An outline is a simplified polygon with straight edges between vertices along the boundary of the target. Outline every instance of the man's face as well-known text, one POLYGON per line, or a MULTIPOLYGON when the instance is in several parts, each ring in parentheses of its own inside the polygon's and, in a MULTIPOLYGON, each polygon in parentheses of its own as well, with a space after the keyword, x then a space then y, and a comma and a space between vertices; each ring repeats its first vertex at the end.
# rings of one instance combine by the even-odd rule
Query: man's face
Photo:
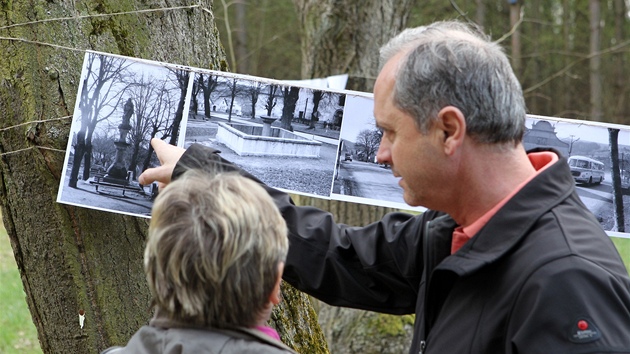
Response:
POLYGON ((393 88, 395 80, 395 71, 400 55, 396 55, 383 68, 375 84, 374 93, 374 113, 378 127, 382 130, 383 134, 377 156, 378 162, 390 164, 394 175, 401 178, 399 184, 403 189, 405 202, 413 206, 423 206, 431 208, 440 197, 439 192, 440 178, 442 174, 440 157, 444 154, 440 149, 442 139, 439 135, 437 130, 432 128, 427 134, 422 134, 418 129, 412 117, 395 106, 393 100, 393 88))

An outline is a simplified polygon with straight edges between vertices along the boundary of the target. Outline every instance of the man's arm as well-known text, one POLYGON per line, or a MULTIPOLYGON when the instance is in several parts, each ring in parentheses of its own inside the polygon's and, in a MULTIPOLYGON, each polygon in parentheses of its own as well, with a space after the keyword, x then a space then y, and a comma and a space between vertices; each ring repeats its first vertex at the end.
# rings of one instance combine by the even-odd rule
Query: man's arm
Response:
POLYGON ((156 181, 161 189, 170 183, 174 168, 177 163, 186 150, 169 144, 157 138, 152 138, 151 144, 160 162, 161 166, 145 170, 138 178, 139 183, 142 185, 148 185, 156 181))
POLYGON ((266 185, 250 174, 220 157, 214 150, 195 143, 184 152, 171 151, 170 145, 153 142, 157 155, 164 154, 160 159, 162 166, 142 175, 140 180, 155 178, 163 185, 191 168, 212 173, 223 171, 236 171, 261 183, 274 200, 286 221, 289 229, 290 247, 283 278, 297 288, 333 305, 352 307, 388 313, 401 314, 414 312, 423 265, 420 250, 423 219, 428 213, 422 217, 401 213, 389 213, 381 220, 365 227, 352 227, 342 224, 337 224, 331 214, 316 208, 295 206, 289 195, 266 185))

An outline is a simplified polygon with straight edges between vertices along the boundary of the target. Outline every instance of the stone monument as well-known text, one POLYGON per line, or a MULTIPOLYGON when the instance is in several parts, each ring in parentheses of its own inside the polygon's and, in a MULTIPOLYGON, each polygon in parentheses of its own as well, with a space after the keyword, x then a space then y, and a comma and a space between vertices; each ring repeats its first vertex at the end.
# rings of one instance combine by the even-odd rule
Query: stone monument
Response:
POLYGON ((127 169, 124 162, 124 155, 127 149, 130 144, 126 142, 127 135, 132 128, 129 122, 132 114, 134 113, 134 106, 130 97, 124 105, 124 111, 122 119, 122 123, 118 126, 119 132, 119 139, 114 142, 116 149, 116 158, 114 163, 109 167, 105 176, 104 177, 104 181, 111 183, 116 183, 123 184, 127 183, 127 169))

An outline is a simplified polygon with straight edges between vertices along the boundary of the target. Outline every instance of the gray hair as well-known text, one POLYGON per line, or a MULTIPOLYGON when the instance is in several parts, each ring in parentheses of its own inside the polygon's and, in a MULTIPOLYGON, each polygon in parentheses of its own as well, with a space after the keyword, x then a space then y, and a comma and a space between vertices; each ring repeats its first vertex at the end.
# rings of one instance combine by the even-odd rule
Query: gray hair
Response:
POLYGON ((266 307, 279 274, 278 264, 286 259, 288 244, 286 223, 271 198, 259 184, 236 173, 220 173, 214 177, 191 170, 165 188, 157 197, 153 209, 144 261, 146 275, 156 308, 172 319, 198 325, 222 328, 237 326, 253 327, 266 307))
POLYGON ((381 60, 383 64, 401 51, 408 53, 399 64, 393 96, 394 104, 400 109, 413 117, 419 130, 426 133, 440 110, 447 105, 457 107, 465 116, 468 134, 478 142, 493 144, 519 143, 522 139, 525 127, 526 108, 521 86, 516 77, 502 48, 477 29, 458 21, 446 21, 432 24, 428 26, 405 30, 394 38, 381 49, 381 60))

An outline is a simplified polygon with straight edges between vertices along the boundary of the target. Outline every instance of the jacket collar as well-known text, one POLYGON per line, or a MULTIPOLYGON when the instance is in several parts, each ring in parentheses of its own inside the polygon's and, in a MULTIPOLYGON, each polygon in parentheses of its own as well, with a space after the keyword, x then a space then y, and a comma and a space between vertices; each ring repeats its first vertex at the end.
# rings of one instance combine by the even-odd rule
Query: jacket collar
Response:
POLYGON ((227 336, 231 337, 254 340, 285 350, 292 353, 296 353, 292 349, 283 343, 256 329, 244 327, 218 328, 192 324, 184 321, 174 320, 162 315, 160 311, 156 308, 156 312, 149 324, 152 327, 168 329, 188 329, 203 330, 221 333, 227 336))
POLYGON ((526 233, 541 216, 575 192, 574 182, 570 172, 566 158, 561 157, 558 161, 537 176, 527 184, 498 211, 478 233, 457 252, 440 263, 438 268, 452 271, 462 276, 475 272, 480 268, 499 259, 509 251, 524 237, 526 233))

